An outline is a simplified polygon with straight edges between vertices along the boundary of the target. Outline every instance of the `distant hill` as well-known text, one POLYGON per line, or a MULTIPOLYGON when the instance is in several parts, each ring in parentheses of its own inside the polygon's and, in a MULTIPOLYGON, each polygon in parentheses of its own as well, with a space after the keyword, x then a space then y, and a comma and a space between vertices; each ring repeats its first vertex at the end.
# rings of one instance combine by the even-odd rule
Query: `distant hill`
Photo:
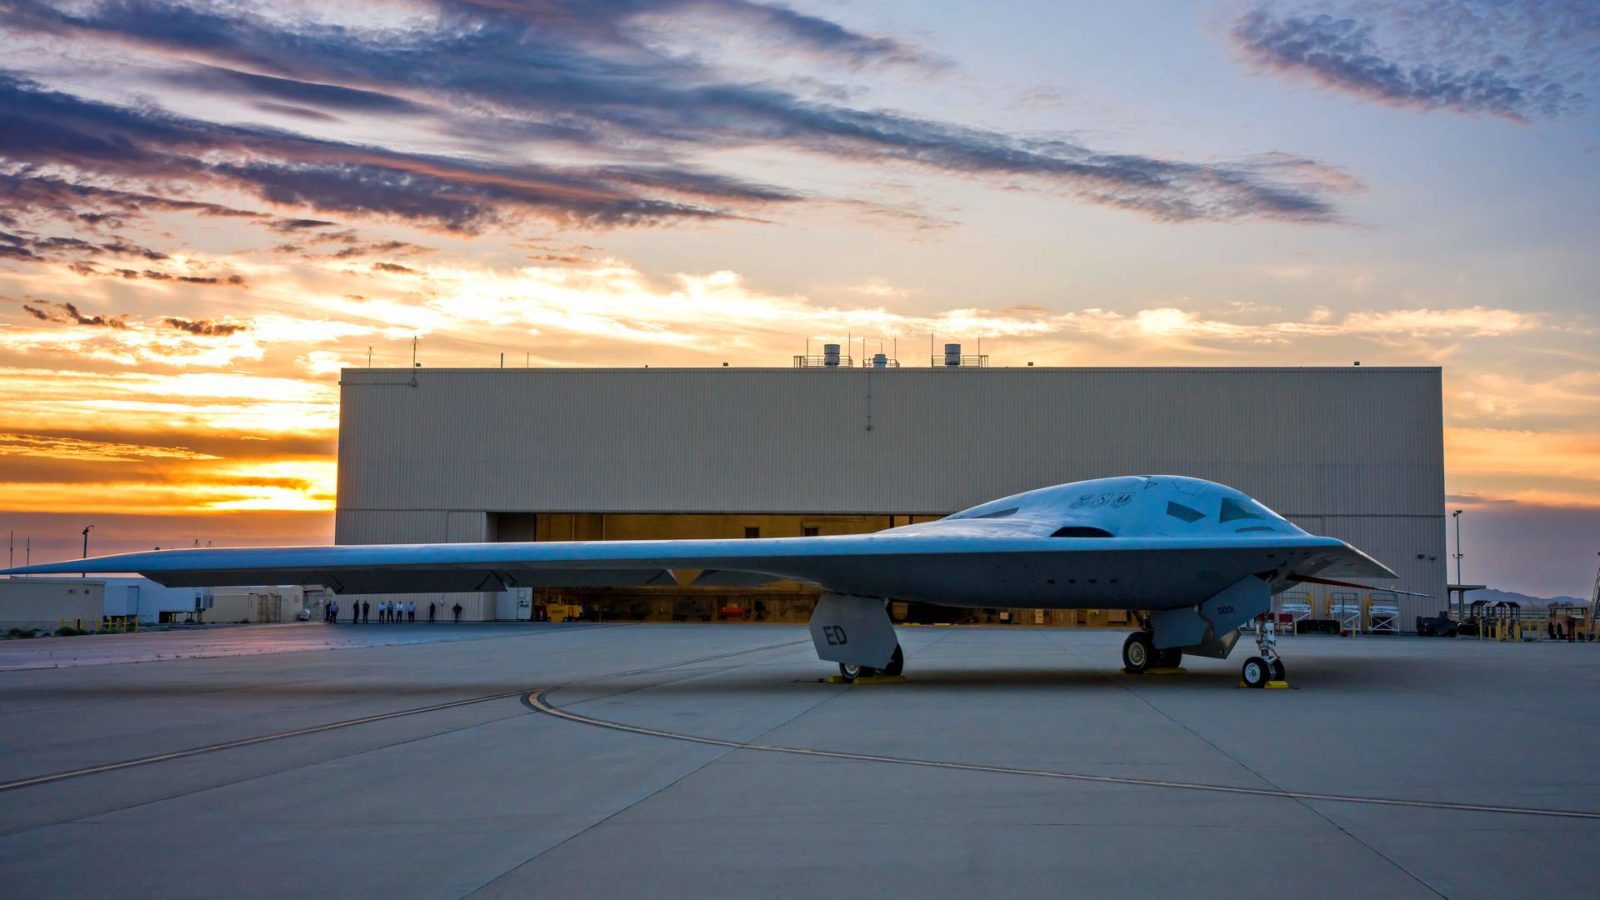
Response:
POLYGON ((1526 606, 1534 605, 1544 607, 1551 603, 1575 604, 1585 606, 1590 602, 1586 599, 1564 595, 1553 597, 1536 597, 1520 593, 1499 590, 1492 587, 1468 592, 1466 598, 1469 603, 1478 600, 1494 602, 1511 601, 1526 606))

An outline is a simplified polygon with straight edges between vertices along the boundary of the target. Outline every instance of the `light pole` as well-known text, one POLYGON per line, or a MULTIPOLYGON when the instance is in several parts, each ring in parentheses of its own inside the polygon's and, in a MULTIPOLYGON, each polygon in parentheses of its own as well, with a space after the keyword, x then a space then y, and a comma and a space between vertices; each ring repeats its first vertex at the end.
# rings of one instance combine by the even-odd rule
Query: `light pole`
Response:
POLYGON ((1452 513, 1452 517, 1455 521, 1456 535, 1456 551, 1453 555, 1457 565, 1457 585, 1462 584, 1462 561, 1463 555, 1461 547, 1460 518, 1464 510, 1457 509, 1452 513))
MULTIPOLYGON (((94 526, 88 525, 82 530, 83 540, 83 558, 87 559, 89 539, 90 532, 94 526)), ((80 575, 86 579, 86 571, 80 575)))
POLYGON ((1459 587, 1463 584, 1461 572, 1463 555, 1461 551, 1460 520, 1463 510, 1457 508, 1452 514, 1455 523, 1456 537, 1456 551, 1454 555, 1457 571, 1457 620, 1461 622, 1464 612, 1464 591, 1459 587))

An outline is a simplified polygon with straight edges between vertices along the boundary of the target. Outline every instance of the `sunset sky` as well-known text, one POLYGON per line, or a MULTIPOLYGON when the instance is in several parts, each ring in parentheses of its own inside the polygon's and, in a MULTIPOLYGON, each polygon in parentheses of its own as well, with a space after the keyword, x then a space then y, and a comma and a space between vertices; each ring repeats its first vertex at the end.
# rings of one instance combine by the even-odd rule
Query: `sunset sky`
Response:
POLYGON ((854 336, 925 365, 930 337, 982 344, 997 365, 1443 365, 1448 494, 1464 515, 1466 580, 1538 594, 1589 594, 1600 538, 1600 8, 1587 2, 1148 3, 673 0, 353 0, 343 3, 0 2, 0 531, 16 533, 16 563, 77 556, 88 523, 95 553, 199 544, 323 543, 331 540, 339 368, 409 365, 414 335, 426 366, 526 365, 784 365, 807 344, 854 336))

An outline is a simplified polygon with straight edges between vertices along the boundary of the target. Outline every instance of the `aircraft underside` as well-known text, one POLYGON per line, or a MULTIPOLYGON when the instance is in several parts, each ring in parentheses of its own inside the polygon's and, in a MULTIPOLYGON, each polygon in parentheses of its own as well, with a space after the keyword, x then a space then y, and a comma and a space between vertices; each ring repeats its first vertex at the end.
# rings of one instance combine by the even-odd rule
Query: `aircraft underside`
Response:
MULTIPOLYGON (((1284 678, 1286 668, 1277 653, 1271 627, 1259 621, 1271 610, 1272 585, 1253 575, 1242 578, 1197 604, 1136 612, 1142 626, 1125 640, 1122 655, 1125 672, 1138 673, 1155 668, 1175 668, 1185 654, 1225 660, 1241 635, 1240 627, 1255 620, 1258 655, 1247 659, 1240 674, 1245 685, 1256 688, 1284 678)), ((848 679, 881 675, 899 676, 904 670, 905 658, 884 599, 829 592, 821 595, 808 627, 819 659, 839 664, 840 675, 848 679)), ((1038 608, 1089 608, 1071 599, 1037 604, 1038 608)), ((1114 608, 1129 608, 1133 606, 1106 604, 1114 608)), ((937 605, 962 606, 967 604, 933 603, 937 605)))

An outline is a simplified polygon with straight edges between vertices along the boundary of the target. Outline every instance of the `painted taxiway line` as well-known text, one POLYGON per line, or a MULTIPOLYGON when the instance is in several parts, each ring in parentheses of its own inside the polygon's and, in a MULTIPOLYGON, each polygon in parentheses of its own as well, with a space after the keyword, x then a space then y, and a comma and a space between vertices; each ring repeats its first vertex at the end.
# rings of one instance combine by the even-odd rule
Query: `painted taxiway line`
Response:
POLYGON ((552 705, 546 697, 555 687, 525 692, 521 702, 531 710, 578 724, 634 734, 741 750, 950 770, 1021 776, 1058 780, 1296 800, 1450 811, 1600 820, 1600 812, 1590 811, 1402 799, 1235 786, 1031 769, 750 743, 673 732, 589 717, 552 705))
MULTIPOLYGON (((469 705, 522 696, 527 691, 519 689, 426 706, 400 710, 246 738, 26 778, 0 783, 0 793, 96 774, 115 771, 264 743, 455 708, 469 705)), ((811 642, 807 639, 765 645, 637 669, 594 676, 598 680, 642 674, 769 650, 787 648, 811 642)))
POLYGON ((0 793, 12 790, 51 783, 94 774, 114 771, 264 743, 443 710, 517 696, 524 692, 512 691, 379 714, 197 747, 0 783, 0 793))

